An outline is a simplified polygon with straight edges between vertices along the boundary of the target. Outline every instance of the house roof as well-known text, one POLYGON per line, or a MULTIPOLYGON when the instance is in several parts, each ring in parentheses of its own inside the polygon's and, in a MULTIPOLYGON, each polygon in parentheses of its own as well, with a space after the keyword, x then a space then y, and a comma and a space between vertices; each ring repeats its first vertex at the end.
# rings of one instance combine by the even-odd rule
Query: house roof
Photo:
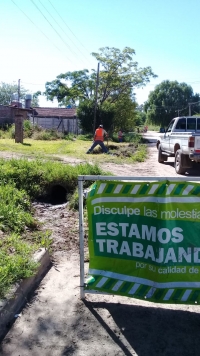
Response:
POLYGON ((28 108, 23 108, 17 105, 18 104, 5 105, 1 105, 0 103, 0 109, 3 110, 8 108, 11 109, 18 110, 18 111, 20 110, 26 112, 32 111, 32 109, 28 108))
POLYGON ((34 107, 34 110, 38 113, 36 115, 40 117, 68 117, 66 118, 75 117, 76 115, 76 109, 74 108, 50 108, 34 107))

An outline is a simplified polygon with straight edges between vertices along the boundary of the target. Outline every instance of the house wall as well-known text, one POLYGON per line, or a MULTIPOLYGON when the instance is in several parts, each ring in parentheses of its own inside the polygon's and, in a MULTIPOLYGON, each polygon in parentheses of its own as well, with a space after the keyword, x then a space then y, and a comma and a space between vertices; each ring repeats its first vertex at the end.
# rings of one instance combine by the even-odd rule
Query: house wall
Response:
POLYGON ((35 116, 34 118, 32 117, 31 116, 30 120, 32 123, 44 128, 45 129, 52 129, 56 130, 60 132, 66 132, 74 134, 78 134, 80 133, 80 129, 78 127, 78 121, 77 117, 69 118, 62 118, 58 117, 46 118, 35 116))
POLYGON ((11 108, 8 107, 3 105, 0 105, 0 126, 7 124, 13 124, 14 122, 14 114, 11 108))

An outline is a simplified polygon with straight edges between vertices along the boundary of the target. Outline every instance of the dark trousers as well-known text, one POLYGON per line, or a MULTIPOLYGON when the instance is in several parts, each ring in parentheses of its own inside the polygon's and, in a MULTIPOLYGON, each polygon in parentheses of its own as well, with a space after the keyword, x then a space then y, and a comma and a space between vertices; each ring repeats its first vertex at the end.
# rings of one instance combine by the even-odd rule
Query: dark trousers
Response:
POLYGON ((104 142, 99 140, 96 141, 95 140, 89 150, 89 152, 93 151, 94 148, 98 145, 100 145, 104 153, 107 153, 108 151, 108 150, 104 144, 104 142))

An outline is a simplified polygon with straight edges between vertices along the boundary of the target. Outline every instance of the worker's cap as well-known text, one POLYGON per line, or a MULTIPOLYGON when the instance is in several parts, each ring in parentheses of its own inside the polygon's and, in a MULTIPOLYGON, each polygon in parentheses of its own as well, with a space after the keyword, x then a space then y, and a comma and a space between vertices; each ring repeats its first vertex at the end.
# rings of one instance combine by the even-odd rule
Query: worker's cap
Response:
POLYGON ((100 128, 104 128, 103 127, 102 123, 101 125, 99 125, 100 128))

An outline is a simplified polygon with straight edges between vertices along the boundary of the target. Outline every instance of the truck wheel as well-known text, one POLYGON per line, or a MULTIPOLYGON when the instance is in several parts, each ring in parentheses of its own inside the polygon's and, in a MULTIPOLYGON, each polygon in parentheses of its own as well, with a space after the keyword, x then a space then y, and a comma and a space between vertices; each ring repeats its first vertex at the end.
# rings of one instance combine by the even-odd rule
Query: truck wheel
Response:
POLYGON ((189 159, 189 155, 182 154, 182 164, 184 168, 192 168, 192 162, 190 158, 189 159))
POLYGON ((167 155, 163 154, 161 148, 159 144, 158 149, 158 162, 160 163, 164 163, 165 160, 166 162, 168 158, 167 155))
POLYGON ((183 168, 183 164, 182 159, 183 161, 182 157, 182 153, 180 149, 176 151, 175 157, 175 161, 174 165, 176 173, 179 174, 184 174, 186 170, 187 169, 183 168))

